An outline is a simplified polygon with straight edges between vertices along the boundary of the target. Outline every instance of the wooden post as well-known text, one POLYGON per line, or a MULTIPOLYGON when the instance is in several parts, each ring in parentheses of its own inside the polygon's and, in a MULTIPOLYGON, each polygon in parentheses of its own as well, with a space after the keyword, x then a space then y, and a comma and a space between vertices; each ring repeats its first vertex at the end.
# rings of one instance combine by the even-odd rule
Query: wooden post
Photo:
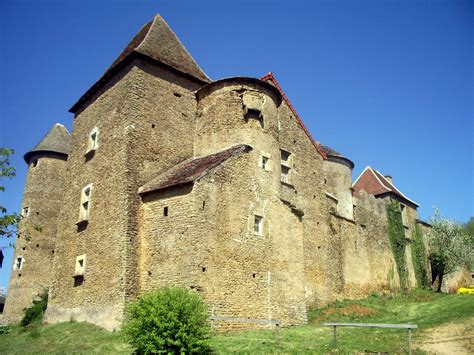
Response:
POLYGON ((408 353, 411 355, 412 353, 412 348, 411 350, 412 344, 412 333, 411 328, 408 328, 408 353))
POLYGON ((337 347, 337 341, 336 328, 338 327, 334 326, 333 327, 333 339, 334 345, 333 343, 335 350, 337 347))

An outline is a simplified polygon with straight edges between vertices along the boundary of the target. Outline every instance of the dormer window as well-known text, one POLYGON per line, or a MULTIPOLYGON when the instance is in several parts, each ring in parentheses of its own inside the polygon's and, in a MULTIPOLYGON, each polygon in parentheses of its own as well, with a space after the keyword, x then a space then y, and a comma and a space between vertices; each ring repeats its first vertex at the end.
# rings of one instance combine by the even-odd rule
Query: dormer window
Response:
POLYGON ((85 221, 88 221, 89 217, 91 199, 92 189, 92 184, 90 184, 83 188, 83 189, 81 193, 81 199, 79 222, 85 221))
POLYGON ((92 154, 98 147, 98 142, 99 132, 98 128, 94 128, 90 133, 89 135, 86 153, 86 155, 92 154))

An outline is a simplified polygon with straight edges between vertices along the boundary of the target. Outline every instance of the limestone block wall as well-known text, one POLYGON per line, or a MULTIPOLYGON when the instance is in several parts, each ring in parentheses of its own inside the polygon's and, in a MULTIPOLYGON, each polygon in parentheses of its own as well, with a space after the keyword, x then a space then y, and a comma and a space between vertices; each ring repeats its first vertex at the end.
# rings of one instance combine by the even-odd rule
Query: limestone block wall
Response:
POLYGON ((64 181, 66 164, 65 157, 42 153, 34 158, 36 165, 31 161, 29 165, 22 202, 22 209, 28 207, 28 215, 23 218, 21 222, 17 239, 8 294, 5 304, 4 314, 4 320, 8 322, 16 322, 20 320, 23 314, 23 309, 32 305, 32 301, 38 297, 49 286, 51 274, 52 262, 55 253, 56 227, 57 218, 62 206, 62 199, 64 191, 64 181), (23 258, 21 269, 16 268, 17 258, 23 258))
POLYGON ((57 246, 55 257, 49 303, 45 317, 48 322, 67 321, 73 319, 95 323, 109 329, 119 326, 122 318, 126 275, 125 268, 128 220, 127 216, 128 204, 128 178, 126 169, 127 155, 128 124, 122 112, 133 92, 134 79, 130 64, 120 75, 111 81, 90 100, 89 104, 76 114, 71 140, 71 151, 68 159, 65 191, 62 211, 58 225, 57 246), (88 223, 78 224, 80 218, 81 196, 83 188, 92 183, 88 223), (93 155, 86 156, 89 134, 95 127, 98 131, 98 146, 93 155), (86 266, 83 280, 75 279, 76 257, 86 255, 86 266))
MULTIPOLYGON (((169 284, 176 284, 191 288, 201 293, 213 313, 221 316, 260 319, 281 319, 286 325, 306 322, 306 312, 304 296, 302 226, 297 217, 274 194, 275 174, 264 170, 259 165, 259 153, 254 150, 228 161, 192 186, 184 186, 145 197, 142 209, 143 227, 141 234, 142 242, 142 291, 146 291, 169 284), (263 217, 263 235, 255 235, 254 230, 255 213, 263 217), (163 209, 168 206, 168 216, 163 216, 163 209)), ((249 327, 245 324, 219 322, 219 328, 236 329, 249 327)))
POLYGON ((330 161, 328 160, 323 163, 325 178, 325 187, 328 192, 334 195, 337 199, 336 213, 345 218, 352 220, 353 216, 352 186, 352 170, 347 166, 337 162, 330 161))

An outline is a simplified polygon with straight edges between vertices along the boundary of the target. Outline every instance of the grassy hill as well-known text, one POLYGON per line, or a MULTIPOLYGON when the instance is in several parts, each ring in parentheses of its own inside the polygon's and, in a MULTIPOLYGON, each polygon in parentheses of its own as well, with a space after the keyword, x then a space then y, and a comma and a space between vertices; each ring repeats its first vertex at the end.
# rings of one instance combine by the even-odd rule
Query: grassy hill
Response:
MULTIPOLYGON (((474 332, 474 295, 447 295, 424 291, 416 291, 408 295, 394 297, 374 295, 364 300, 336 302, 326 307, 311 311, 307 325, 282 329, 277 337, 272 330, 243 331, 235 333, 214 335, 211 340, 212 349, 218 353, 242 352, 247 353, 326 353, 334 350, 332 346, 332 329, 321 325, 324 321, 380 323, 409 323, 418 325, 419 329, 414 332, 415 349, 433 328, 453 322, 462 323, 467 332, 474 332)), ((38 325, 25 328, 12 327, 9 334, 0 334, 0 354, 67 353, 98 353, 129 354, 133 351, 124 341, 120 331, 108 332, 91 324, 83 323, 70 322, 52 325, 38 325)), ((404 352, 407 348, 407 333, 403 330, 351 328, 338 328, 338 351, 345 353, 359 351, 384 352, 404 352)))

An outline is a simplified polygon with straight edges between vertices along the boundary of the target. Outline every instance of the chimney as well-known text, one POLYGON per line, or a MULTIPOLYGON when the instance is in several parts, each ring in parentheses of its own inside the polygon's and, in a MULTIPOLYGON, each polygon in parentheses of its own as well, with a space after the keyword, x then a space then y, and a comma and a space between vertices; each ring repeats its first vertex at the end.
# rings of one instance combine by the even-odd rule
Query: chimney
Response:
POLYGON ((388 175, 383 176, 393 185, 393 180, 392 176, 388 175))

